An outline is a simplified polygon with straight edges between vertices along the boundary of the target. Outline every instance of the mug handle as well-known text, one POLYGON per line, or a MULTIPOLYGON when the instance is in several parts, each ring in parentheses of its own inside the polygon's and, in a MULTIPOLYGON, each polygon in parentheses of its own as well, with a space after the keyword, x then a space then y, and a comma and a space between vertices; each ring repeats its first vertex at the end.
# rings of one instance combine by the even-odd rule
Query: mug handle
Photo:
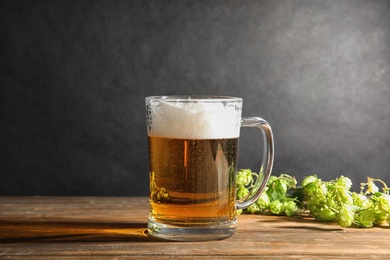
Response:
POLYGON ((262 162, 258 178, 257 179, 253 188, 248 196, 242 200, 240 200, 236 203, 237 209, 245 209, 258 200, 265 188, 267 184, 269 178, 271 174, 274 160, 274 142, 272 130, 270 124, 265 120, 259 117, 245 117, 241 119, 241 127, 254 127, 259 128, 262 132, 264 143, 263 155, 262 162))

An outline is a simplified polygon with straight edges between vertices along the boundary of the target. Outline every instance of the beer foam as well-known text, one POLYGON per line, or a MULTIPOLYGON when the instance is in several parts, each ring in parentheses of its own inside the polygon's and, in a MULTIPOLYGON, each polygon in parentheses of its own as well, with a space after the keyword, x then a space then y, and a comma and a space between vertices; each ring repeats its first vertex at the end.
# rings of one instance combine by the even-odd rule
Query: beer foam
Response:
POLYGON ((158 101, 158 104, 150 106, 150 115, 152 119, 149 123, 149 135, 155 136, 176 138, 185 139, 210 139, 233 138, 238 138, 241 124, 241 103, 236 103, 226 104, 211 102, 207 103, 191 102, 181 103, 183 102, 170 102, 158 101))

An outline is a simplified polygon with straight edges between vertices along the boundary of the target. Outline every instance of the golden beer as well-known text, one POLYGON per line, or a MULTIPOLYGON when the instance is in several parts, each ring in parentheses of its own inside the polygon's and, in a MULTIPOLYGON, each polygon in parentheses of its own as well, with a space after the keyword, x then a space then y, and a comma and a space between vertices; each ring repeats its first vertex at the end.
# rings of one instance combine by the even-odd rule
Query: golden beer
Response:
POLYGON ((191 226, 200 224, 209 225, 232 222, 237 218, 235 203, 235 163, 237 159, 238 138, 212 139, 184 139, 149 136, 150 172, 150 218, 160 223, 175 225, 191 226))

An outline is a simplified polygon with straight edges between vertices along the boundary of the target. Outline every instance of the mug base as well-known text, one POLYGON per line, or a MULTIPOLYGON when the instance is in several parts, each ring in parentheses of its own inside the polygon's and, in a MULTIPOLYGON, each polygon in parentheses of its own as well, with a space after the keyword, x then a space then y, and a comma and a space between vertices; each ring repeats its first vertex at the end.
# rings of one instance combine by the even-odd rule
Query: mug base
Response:
POLYGON ((207 225, 203 225, 198 227, 193 225, 191 226, 165 224, 157 222, 152 219, 149 219, 148 224, 147 235, 165 240, 176 241, 203 241, 220 240, 225 239, 231 236, 236 232, 237 226, 237 220, 233 222, 219 224, 207 225))

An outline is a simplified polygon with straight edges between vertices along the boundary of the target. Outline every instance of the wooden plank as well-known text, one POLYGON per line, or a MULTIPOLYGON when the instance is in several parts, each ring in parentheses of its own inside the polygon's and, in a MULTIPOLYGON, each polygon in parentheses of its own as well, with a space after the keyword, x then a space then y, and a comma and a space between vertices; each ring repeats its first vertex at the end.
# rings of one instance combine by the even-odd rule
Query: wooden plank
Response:
POLYGON ((310 218, 294 218, 259 215, 240 215, 239 220, 239 230, 232 237, 221 241, 193 242, 168 242, 148 237, 145 233, 148 209, 148 198, 55 197, 0 197, 0 258, 19 258, 32 257, 47 258, 60 257, 65 259, 102 258, 135 258, 139 259, 152 258, 167 259, 173 257, 184 259, 199 259, 210 258, 214 259, 239 258, 252 259, 260 257, 264 259, 285 258, 299 259, 303 258, 340 259, 351 259, 390 258, 390 249, 387 245, 390 238, 390 229, 388 225, 369 229, 343 228, 333 223, 319 223, 310 218))

